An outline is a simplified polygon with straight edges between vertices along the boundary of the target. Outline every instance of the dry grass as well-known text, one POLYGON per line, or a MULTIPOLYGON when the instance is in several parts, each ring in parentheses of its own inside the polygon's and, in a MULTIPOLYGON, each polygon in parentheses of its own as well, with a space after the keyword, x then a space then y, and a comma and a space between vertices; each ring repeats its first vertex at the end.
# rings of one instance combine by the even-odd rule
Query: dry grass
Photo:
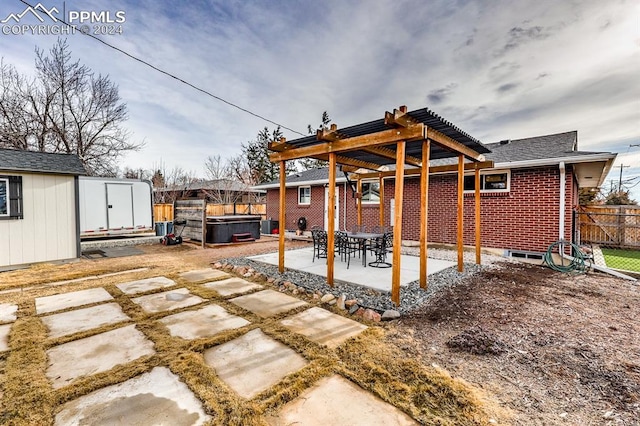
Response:
MULTIPOLYGON (((340 374, 402 410, 418 421, 425 424, 488 425, 491 416, 499 421, 507 418, 487 396, 463 381, 451 377, 443 370, 423 366, 411 359, 404 359, 394 346, 386 342, 386 332, 383 326, 373 326, 355 339, 351 339, 335 350, 316 344, 280 325, 279 320, 288 315, 305 310, 308 305, 266 320, 229 302, 215 292, 196 283, 188 283, 179 276, 180 272, 209 266, 212 261, 238 254, 234 248, 201 250, 184 245, 170 248, 145 247, 146 255, 125 258, 90 260, 61 265, 39 265, 29 269, 1 274, 0 289, 40 286, 50 282, 145 267, 150 268, 145 271, 84 281, 58 286, 45 286, 19 292, 0 295, 0 302, 13 302, 19 304, 18 319, 14 324, 9 337, 10 351, 0 355, 0 390, 4 393, 0 405, 0 423, 15 425, 52 424, 56 414, 64 403, 103 387, 123 382, 159 366, 165 366, 181 378, 203 404, 205 411, 212 416, 212 425, 265 425, 265 416, 276 412, 322 378, 335 374, 340 374), (285 344, 304 357, 310 364, 249 400, 243 399, 224 383, 204 361, 203 351, 234 339, 257 327, 267 335, 285 344), (184 287, 193 293, 223 307, 232 314, 241 316, 252 322, 247 326, 210 337, 190 341, 171 336, 168 329, 157 320, 169 314, 198 309, 201 305, 155 314, 147 314, 114 284, 160 275, 173 279, 177 285, 156 291, 184 287), (117 328, 132 322, 155 346, 156 353, 104 372, 77 379, 62 388, 54 389, 46 377, 47 359, 46 351, 53 346, 117 328), (47 330, 40 317, 35 314, 34 298, 42 296, 94 287, 104 287, 132 320, 104 326, 88 331, 51 339, 47 338, 47 330)), ((273 250, 273 243, 254 246, 255 251, 273 250)), ((312 298, 305 298, 310 304, 316 303, 312 298)))

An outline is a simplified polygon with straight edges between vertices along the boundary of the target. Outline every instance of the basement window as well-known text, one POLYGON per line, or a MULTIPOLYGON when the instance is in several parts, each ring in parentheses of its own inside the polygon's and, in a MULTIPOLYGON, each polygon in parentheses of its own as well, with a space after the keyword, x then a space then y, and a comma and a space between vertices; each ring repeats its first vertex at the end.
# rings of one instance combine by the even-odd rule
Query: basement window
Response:
POLYGON ((309 205, 311 200, 311 187, 309 186, 300 186, 302 187, 298 187, 298 204, 301 205, 309 205))
POLYGON ((379 204, 380 200, 380 187, 379 182, 362 182, 362 198, 361 200, 363 204, 379 204))
POLYGON ((22 176, 0 176, 0 220, 9 219, 22 219, 23 215, 22 206, 23 206, 22 193, 22 176))
MULTIPOLYGON (((510 170, 500 171, 496 172, 494 171, 480 174, 480 191, 484 193, 509 192, 510 188, 510 170)), ((464 191, 467 193, 471 193, 475 191, 475 174, 464 176, 464 191)))

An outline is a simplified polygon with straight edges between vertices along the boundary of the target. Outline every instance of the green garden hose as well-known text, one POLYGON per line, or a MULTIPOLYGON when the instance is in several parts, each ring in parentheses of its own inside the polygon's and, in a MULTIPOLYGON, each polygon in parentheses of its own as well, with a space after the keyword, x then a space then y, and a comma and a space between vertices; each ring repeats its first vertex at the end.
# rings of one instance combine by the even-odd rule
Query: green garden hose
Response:
POLYGON ((566 241, 560 240, 550 245, 544 256, 544 263, 554 270, 564 273, 583 273, 587 271, 588 267, 584 260, 586 260, 585 256, 576 244, 566 241), (565 246, 571 246, 572 254, 573 255, 564 257, 560 256, 562 263, 560 264, 555 263, 553 257, 553 253, 564 253, 565 246))

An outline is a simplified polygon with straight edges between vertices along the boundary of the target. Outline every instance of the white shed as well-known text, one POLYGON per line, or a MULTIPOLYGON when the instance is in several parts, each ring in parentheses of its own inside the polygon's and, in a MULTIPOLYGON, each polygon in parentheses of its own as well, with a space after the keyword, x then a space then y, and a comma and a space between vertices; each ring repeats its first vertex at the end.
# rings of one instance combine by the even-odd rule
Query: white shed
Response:
POLYGON ((11 269, 18 265, 40 262, 78 258, 81 254, 79 232, 78 176, 87 174, 77 155, 45 153, 5 149, 0 149, 0 233, 3 237, 4 244, 0 248, 0 269, 11 269))

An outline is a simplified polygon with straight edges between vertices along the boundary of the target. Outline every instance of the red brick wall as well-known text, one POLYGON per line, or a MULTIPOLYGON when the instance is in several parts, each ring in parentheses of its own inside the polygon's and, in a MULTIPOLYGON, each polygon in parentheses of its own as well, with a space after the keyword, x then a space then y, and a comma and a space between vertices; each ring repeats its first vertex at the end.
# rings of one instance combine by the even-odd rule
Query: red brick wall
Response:
MULTIPOLYGON (((532 169, 516 169, 511 171, 510 193, 481 194, 481 234, 483 247, 543 252, 552 243, 558 240, 559 194, 560 173, 558 166, 532 169)), ((454 244, 456 240, 457 200, 457 179, 454 174, 430 176, 429 191, 428 242, 454 244)), ((314 225, 324 226, 324 186, 312 187, 311 206, 301 206, 297 205, 297 188, 286 189, 287 214, 286 229, 295 229, 298 217, 303 216, 307 217, 308 228, 314 225)), ((405 180, 404 191, 402 238, 406 240, 418 240, 420 215, 419 179, 411 177, 405 180)), ((570 165, 567 169, 565 211, 565 239, 572 240, 572 207, 578 203, 577 186, 570 165)), ((340 212, 339 229, 345 229, 344 209, 346 205, 346 229, 357 222, 356 200, 352 196, 352 190, 347 188, 345 204, 344 187, 340 184, 340 212)), ((465 195, 464 208, 464 244, 475 245, 475 202, 473 194, 465 195)), ((390 200, 395 197, 395 187, 393 179, 387 179, 384 189, 385 225, 393 224, 393 219, 389 217, 390 200)), ((379 225, 379 205, 363 205, 363 224, 370 226, 379 225)), ((267 191, 267 216, 277 220, 278 204, 278 189, 267 191)))
MULTIPOLYGON (((311 203, 308 205, 302 205, 298 204, 298 188, 287 188, 285 197, 286 209, 285 229, 292 230, 297 229, 297 220, 301 217, 305 217, 307 221, 307 230, 310 230, 312 226, 324 227, 324 206, 325 186, 311 186, 311 203)), ((267 191, 267 203, 266 216, 278 221, 279 213, 279 189, 272 189, 267 191)), ((344 188, 343 184, 339 184, 335 189, 339 195, 339 205, 340 211, 339 220, 336 224, 336 228, 343 229, 344 224, 343 211, 344 188)))

